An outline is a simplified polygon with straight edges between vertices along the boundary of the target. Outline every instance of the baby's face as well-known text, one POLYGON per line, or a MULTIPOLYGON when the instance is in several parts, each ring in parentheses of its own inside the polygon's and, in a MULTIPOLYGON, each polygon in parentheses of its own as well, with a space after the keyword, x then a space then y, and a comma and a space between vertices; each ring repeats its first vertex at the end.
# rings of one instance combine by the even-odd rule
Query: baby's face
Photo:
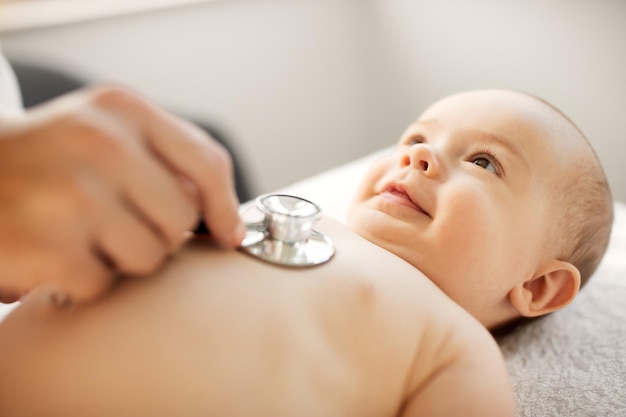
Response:
POLYGON ((567 172, 571 159, 567 155, 575 151, 573 144, 563 145, 553 110, 537 100, 518 93, 502 91, 480 91, 454 95, 436 103, 424 112, 418 120, 406 130, 394 152, 380 159, 371 166, 362 181, 350 209, 348 222, 351 228, 366 238, 401 257, 418 268, 452 298, 488 326, 496 310, 508 308, 507 295, 515 283, 532 277, 542 260, 554 255, 550 240, 554 195, 560 177, 567 172))

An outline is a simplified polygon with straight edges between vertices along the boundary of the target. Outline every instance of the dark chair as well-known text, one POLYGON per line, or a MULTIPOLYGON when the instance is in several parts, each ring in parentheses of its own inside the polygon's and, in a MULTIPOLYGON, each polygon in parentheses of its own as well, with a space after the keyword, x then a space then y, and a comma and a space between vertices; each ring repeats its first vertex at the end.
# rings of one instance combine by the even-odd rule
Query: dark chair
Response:
MULTIPOLYGON (((85 86, 87 81, 73 74, 49 66, 13 60, 9 60, 15 72, 21 89, 24 106, 28 108, 85 86)), ((237 195, 241 203, 247 201, 252 197, 238 156, 230 143, 218 129, 203 122, 186 118, 204 130, 224 146, 232 156, 234 164, 234 172, 237 195)))

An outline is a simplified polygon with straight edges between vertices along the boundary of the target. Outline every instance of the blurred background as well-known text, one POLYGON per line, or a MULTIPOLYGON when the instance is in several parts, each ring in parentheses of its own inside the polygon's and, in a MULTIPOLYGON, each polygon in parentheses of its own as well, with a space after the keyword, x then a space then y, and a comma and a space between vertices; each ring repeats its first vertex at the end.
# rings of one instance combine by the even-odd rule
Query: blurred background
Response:
POLYGON ((211 126, 227 140, 236 155, 251 196, 270 191, 393 144, 406 127, 429 104, 446 95, 463 90, 492 87, 522 90, 541 96, 568 114, 590 139, 604 165, 616 199, 626 201, 626 2, 622 0, 446 0, 29 0, 0 1, 0 45, 11 62, 41 65, 69 74, 87 82, 111 82, 130 86, 171 110, 211 126))

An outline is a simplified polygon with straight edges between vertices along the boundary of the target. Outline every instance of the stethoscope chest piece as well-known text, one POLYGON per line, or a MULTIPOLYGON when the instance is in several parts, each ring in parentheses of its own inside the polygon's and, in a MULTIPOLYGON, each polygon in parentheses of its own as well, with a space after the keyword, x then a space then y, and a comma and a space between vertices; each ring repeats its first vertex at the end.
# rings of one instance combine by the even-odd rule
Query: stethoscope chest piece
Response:
POLYGON ((258 197, 255 202, 255 206, 251 207, 242 214, 247 225, 247 232, 241 247, 244 252, 268 262, 291 267, 302 267, 318 265, 329 261, 334 253, 334 247, 330 239, 321 233, 312 229, 321 214, 321 210, 316 204, 299 197, 283 194, 271 194, 258 197))

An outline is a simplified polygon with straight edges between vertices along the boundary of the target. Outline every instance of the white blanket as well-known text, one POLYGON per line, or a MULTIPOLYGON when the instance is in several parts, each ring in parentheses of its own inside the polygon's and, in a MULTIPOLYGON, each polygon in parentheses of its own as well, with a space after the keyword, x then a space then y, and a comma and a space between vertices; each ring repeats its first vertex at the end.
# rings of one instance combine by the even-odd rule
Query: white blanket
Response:
POLYGON ((626 416, 626 205, 615 203, 616 217, 609 249, 599 269, 576 299, 565 309, 520 329, 500 342, 511 374, 518 403, 518 416, 565 416, 569 417, 626 416))

